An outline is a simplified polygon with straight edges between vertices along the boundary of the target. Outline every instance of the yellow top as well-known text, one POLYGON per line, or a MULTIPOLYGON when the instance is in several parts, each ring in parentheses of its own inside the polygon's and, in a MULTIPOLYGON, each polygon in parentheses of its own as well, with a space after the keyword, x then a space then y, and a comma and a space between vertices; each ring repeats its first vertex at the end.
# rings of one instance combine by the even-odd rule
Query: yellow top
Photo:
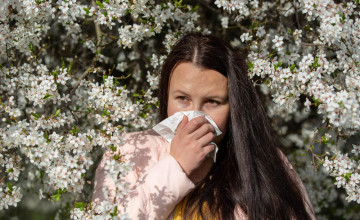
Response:
MULTIPOLYGON (((188 198, 188 194, 179 204, 177 204, 174 210, 173 220, 183 220, 185 209, 187 202, 188 198)), ((202 220, 202 219, 199 213, 198 215, 197 209, 190 217, 186 218, 186 220, 202 220)), ((205 203, 205 206, 203 210, 205 214, 208 213, 210 213, 210 211, 207 205, 205 203)), ((213 219, 215 220, 219 218, 215 217, 213 219)))

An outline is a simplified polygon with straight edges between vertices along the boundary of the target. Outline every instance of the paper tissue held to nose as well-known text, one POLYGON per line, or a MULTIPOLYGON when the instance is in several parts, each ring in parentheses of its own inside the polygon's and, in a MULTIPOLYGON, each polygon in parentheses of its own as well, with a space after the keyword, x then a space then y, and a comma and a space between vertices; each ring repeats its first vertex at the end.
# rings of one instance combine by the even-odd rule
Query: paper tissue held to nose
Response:
MULTIPOLYGON (((184 115, 186 115, 187 116, 189 121, 194 118, 200 116, 205 116, 205 117, 214 128, 215 130, 214 136, 218 136, 222 133, 216 124, 211 118, 211 117, 205 114, 204 112, 200 111, 181 111, 183 112, 178 112, 162 121, 153 127, 154 132, 155 131, 168 141, 170 144, 175 135, 175 132, 178 126, 182 120, 184 115)), ((213 142, 208 143, 211 144, 215 145, 215 150, 208 155, 211 156, 214 160, 215 163, 216 161, 216 154, 218 150, 218 149, 217 145, 213 142)))

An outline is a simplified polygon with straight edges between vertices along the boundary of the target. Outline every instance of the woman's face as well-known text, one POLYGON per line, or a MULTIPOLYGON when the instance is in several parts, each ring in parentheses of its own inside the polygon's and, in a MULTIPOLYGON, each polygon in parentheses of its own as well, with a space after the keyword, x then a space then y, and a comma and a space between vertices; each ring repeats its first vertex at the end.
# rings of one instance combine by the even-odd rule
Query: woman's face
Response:
POLYGON ((192 63, 188 62, 177 64, 171 75, 169 88, 167 114, 170 116, 180 111, 190 111, 195 110, 204 112, 212 118, 222 132, 222 135, 215 138, 215 143, 219 143, 224 135, 227 131, 227 126, 230 107, 229 108, 228 87, 227 78, 223 75, 215 70, 200 68, 192 63))

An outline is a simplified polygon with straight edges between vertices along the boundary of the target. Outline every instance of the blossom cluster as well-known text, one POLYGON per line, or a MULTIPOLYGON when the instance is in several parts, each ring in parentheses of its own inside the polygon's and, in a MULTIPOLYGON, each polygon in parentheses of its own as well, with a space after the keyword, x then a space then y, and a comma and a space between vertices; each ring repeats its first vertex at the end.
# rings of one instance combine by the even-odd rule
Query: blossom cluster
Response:
MULTIPOLYGON (((360 163, 355 160, 349 157, 347 153, 343 154, 340 152, 334 152, 334 158, 330 160, 326 155, 324 162, 324 168, 329 171, 331 176, 334 176, 336 180, 335 184, 338 188, 341 187, 345 188, 348 195, 345 199, 350 202, 353 201, 360 203, 360 176, 359 172, 360 168, 360 163)), ((352 154, 353 152, 356 158, 359 154, 360 146, 353 145, 352 154)))

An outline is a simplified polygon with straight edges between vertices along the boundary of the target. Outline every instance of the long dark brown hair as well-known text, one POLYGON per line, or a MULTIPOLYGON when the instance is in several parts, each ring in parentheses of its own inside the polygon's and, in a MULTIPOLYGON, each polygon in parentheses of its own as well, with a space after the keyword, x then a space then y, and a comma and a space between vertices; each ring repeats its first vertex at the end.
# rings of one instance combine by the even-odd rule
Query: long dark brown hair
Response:
POLYGON ((160 109, 160 120, 167 118, 168 89, 171 73, 176 65, 182 62, 191 62, 203 68, 216 70, 228 78, 230 113, 227 132, 220 144, 216 162, 205 179, 200 182, 189 196, 186 206, 186 214, 193 213, 196 209, 203 219, 211 219, 216 215, 222 219, 235 219, 234 212, 235 208, 241 208, 248 218, 253 220, 262 219, 311 219, 305 208, 306 207, 304 196, 296 180, 289 173, 289 169, 283 161, 282 157, 264 109, 254 87, 247 74, 246 55, 235 50, 227 43, 213 36, 197 34, 186 35, 178 41, 165 61, 162 68, 159 91, 160 109), (210 216, 203 209, 206 205, 211 212, 210 216))

